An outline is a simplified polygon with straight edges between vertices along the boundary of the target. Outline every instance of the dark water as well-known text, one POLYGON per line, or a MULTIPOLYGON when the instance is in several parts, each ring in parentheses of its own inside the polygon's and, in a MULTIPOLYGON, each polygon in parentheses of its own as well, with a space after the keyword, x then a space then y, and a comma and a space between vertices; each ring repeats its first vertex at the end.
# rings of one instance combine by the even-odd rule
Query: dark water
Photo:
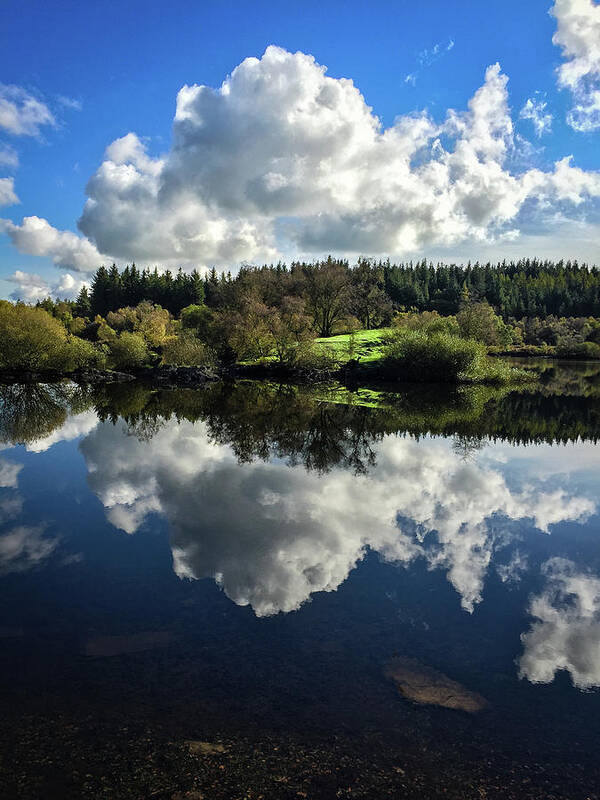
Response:
POLYGON ((396 395, 243 383, 200 390, 155 390, 135 385, 89 390, 72 385, 0 386, 0 695, 3 797, 325 798, 346 797, 597 797, 599 783, 600 687, 600 382, 598 365, 547 365, 538 384, 521 391, 410 389, 396 395), (409 701, 387 673, 393 658, 426 675, 443 675, 488 701, 479 714, 409 701), (207 753, 189 741, 211 742, 207 753))

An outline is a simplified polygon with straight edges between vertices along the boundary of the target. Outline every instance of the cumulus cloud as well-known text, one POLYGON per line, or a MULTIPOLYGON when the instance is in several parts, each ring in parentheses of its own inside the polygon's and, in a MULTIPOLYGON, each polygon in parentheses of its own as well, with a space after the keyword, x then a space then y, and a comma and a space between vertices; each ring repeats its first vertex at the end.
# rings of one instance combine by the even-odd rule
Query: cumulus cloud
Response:
POLYGON ((440 122, 426 112, 400 116, 385 129, 352 80, 330 78, 312 56, 272 46, 259 58, 246 58, 217 89, 202 85, 184 86, 177 95, 172 148, 161 155, 151 155, 146 142, 132 132, 108 145, 104 160, 87 184, 87 199, 78 225, 85 238, 57 230, 37 217, 26 218, 21 225, 4 222, 4 230, 22 252, 51 256, 58 266, 80 271, 95 269, 108 256, 122 262, 174 265, 234 265, 242 261, 272 260, 283 252, 405 255, 426 248, 450 248, 465 243, 481 245, 518 234, 522 211, 535 216, 535 208, 562 210, 600 196, 600 173, 579 170, 567 156, 547 171, 515 168, 518 146, 508 105, 507 79, 497 64, 490 66, 465 111, 450 110, 440 122))
POLYGON ((28 216, 23 219, 21 225, 16 224, 9 220, 0 219, 0 232, 6 233, 19 252, 34 255, 51 257, 56 266, 80 272, 89 273, 94 271, 106 260, 89 240, 70 231, 60 231, 50 225, 46 220, 36 216, 28 216))
POLYGON ((83 286, 87 284, 85 280, 67 273, 61 275, 57 281, 49 281, 37 274, 17 270, 4 280, 16 284, 18 288, 13 291, 10 296, 14 300, 24 300, 30 302, 36 302, 47 297, 52 297, 56 299, 72 299, 76 297, 83 286))
POLYGON ((149 158, 141 141, 131 134, 108 148, 107 158, 88 185, 88 199, 79 225, 83 233, 94 239, 101 250, 127 258, 192 259, 225 263, 240 257, 264 258, 275 244, 272 223, 277 216, 295 219, 285 230, 294 247, 302 251, 386 252, 405 253, 433 243, 448 245, 467 239, 486 241, 515 219, 527 199, 583 201, 586 196, 600 196, 600 175, 588 172, 584 183, 569 161, 559 162, 553 172, 531 171, 515 176, 504 166, 514 143, 505 78, 497 64, 487 70, 485 82, 462 113, 451 111, 441 125, 425 113, 401 117, 385 131, 351 80, 330 78, 311 56, 270 46, 261 59, 245 59, 217 91, 206 86, 184 86, 178 94, 172 150, 160 159, 149 158), (556 174, 565 171, 577 179, 573 191, 556 174), (453 143, 446 150, 441 137, 453 143))
POLYGON ((540 137, 551 130, 553 117, 547 110, 547 102, 534 98, 529 98, 520 111, 520 118, 529 120, 532 122, 536 135, 540 137))
POLYGON ((19 199, 14 190, 14 179, 10 177, 5 178, 0 178, 0 206, 13 205, 19 203, 19 199))
POLYGON ((579 570, 572 561, 562 558, 552 558, 544 564, 542 571, 546 578, 546 588, 530 600, 529 612, 535 619, 529 630, 521 636, 523 651, 519 664, 521 676, 535 683, 550 683, 558 670, 568 670, 575 686, 584 689, 600 686, 600 578, 587 572, 579 570))
POLYGON ((557 29, 553 37, 553 43, 561 48, 565 62, 558 68, 558 86, 570 90, 573 96, 574 105, 567 115, 567 120, 573 129, 584 132, 600 129, 600 5, 592 0, 556 0, 550 12, 557 20, 557 29))
POLYGON ((483 584, 496 548, 506 545, 508 520, 532 518, 543 527, 562 519, 581 519, 592 504, 581 499, 558 497, 531 487, 511 492, 500 472, 474 463, 465 464, 447 442, 441 440, 417 442, 390 436, 375 445, 377 464, 368 475, 356 476, 340 468, 321 475, 275 461, 239 465, 230 447, 213 443, 205 424, 167 422, 149 443, 123 436, 123 426, 100 424, 80 444, 88 468, 90 485, 105 506, 110 523, 133 534, 151 513, 160 513, 169 520, 174 569, 181 578, 213 577, 236 604, 250 605, 258 616, 295 610, 315 592, 336 590, 369 548, 379 553, 383 559, 401 566, 423 557, 431 569, 444 569, 468 612, 482 599, 483 584), (558 506, 541 517, 539 507, 554 503, 558 506))
POLYGON ((25 90, 17 86, 0 84, 0 128, 9 133, 16 136, 38 136, 42 127, 56 125, 54 117, 47 105, 33 96, 25 90))
POLYGON ((88 434, 95 428, 98 423, 98 419, 94 411, 85 411, 69 417, 62 426, 56 429, 47 436, 28 443, 26 449, 30 451, 39 453, 47 450, 55 444, 64 441, 69 441, 88 434))

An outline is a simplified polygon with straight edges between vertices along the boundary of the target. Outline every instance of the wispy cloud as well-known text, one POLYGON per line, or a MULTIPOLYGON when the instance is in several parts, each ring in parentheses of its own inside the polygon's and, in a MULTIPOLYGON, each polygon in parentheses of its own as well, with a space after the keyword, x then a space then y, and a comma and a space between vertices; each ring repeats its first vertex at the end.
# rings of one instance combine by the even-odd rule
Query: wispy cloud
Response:
POLYGON ((19 163, 18 155, 14 148, 8 145, 4 145, 0 144, 0 166, 12 168, 18 167, 19 163))
POLYGON ((54 116, 46 104, 22 88, 14 85, 0 84, 0 128, 13 136, 39 136, 42 126, 52 126, 56 124, 54 116))
POLYGON ((431 48, 426 48, 420 51, 417 55, 417 62, 419 66, 415 71, 408 73, 405 77, 405 82, 415 86, 418 78, 422 70, 430 66, 440 59, 454 48, 455 42, 451 38, 447 44, 437 43, 431 48))
POLYGON ((547 112, 547 102, 533 98, 529 98, 520 111, 520 118, 530 120, 532 123, 536 134, 538 138, 551 131, 553 117, 551 113, 547 112))
POLYGON ((20 201, 14 190, 14 179, 11 177, 6 177, 4 178, 0 178, 0 206, 8 206, 18 204, 20 201))
POLYGON ((57 97, 57 99, 60 105, 66 108, 77 111, 81 111, 82 107, 82 103, 79 100, 62 95, 61 95, 57 97))

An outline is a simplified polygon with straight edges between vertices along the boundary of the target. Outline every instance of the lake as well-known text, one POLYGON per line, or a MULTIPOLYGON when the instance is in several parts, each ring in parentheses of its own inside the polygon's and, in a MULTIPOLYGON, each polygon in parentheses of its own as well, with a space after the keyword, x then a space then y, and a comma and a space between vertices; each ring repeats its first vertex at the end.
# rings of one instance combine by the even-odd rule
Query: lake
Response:
POLYGON ((254 383, 215 384, 199 390, 159 390, 134 383, 91 389, 68 383, 0 386, 0 780, 5 798, 381 798, 386 797, 523 798, 599 798, 598 748, 600 729, 600 363, 560 364, 546 361, 538 383, 518 389, 407 387, 398 392, 254 383))

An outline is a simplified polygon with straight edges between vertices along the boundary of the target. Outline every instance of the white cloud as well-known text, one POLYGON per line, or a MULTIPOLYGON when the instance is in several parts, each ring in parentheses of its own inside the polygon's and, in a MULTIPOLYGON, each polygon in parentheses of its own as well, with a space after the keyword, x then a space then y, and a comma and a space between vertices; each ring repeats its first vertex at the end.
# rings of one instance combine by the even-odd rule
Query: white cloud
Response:
POLYGON ((528 560, 526 555, 517 548, 512 554, 510 560, 507 564, 499 564, 496 569, 500 578, 503 583, 518 583, 523 575, 527 571, 528 565, 528 560))
POLYGON ((520 111, 520 117, 531 121, 533 125, 536 135, 540 137, 551 130, 553 117, 547 110, 547 102, 533 98, 529 98, 520 111))
POLYGON ((16 517, 21 513, 23 505, 22 499, 18 492, 9 490, 0 490, 0 524, 3 524, 7 521, 16 517))
POLYGON ((0 232, 7 234, 19 252, 40 256, 50 256, 56 266, 81 272, 88 273, 95 271, 106 260, 89 240, 70 231, 60 231, 53 227, 44 219, 34 216, 24 217, 20 226, 6 219, 0 219, 0 232))
POLYGON ((297 609, 315 592, 336 590, 369 548, 391 563, 406 564, 421 556, 431 568, 444 569, 468 612, 481 600, 485 578, 496 548, 506 545, 510 520, 529 518, 542 527, 564 519, 584 520, 593 502, 546 492, 535 486, 511 492, 499 471, 473 463, 465 464, 446 440, 415 441, 388 436, 374 446, 377 462, 368 475, 356 476, 339 467, 324 475, 276 462, 239 465, 230 447, 213 443, 206 425, 168 420, 149 443, 123 436, 123 425, 100 424, 80 445, 88 467, 90 485, 106 508, 111 523, 133 534, 150 513, 162 513, 169 522, 175 571, 182 578, 213 577, 236 604, 250 605, 259 616, 297 609))
POLYGON ((556 0, 550 12, 557 19, 557 29, 553 37, 553 43, 561 48, 565 62, 558 68, 558 85, 572 92, 574 104, 567 117, 568 123, 576 130, 584 132, 600 129, 600 6, 592 0, 556 0))
POLYGON ((57 97, 58 102, 64 107, 73 110, 77 111, 81 111, 82 107, 82 103, 79 100, 62 95, 57 97))
POLYGON ((18 484, 18 475, 24 465, 11 462, 3 458, 0 458, 0 487, 5 488, 17 488, 18 484))
POLYGON ((0 84, 0 128, 13 135, 38 136, 42 127, 55 125, 55 119, 49 108, 42 102, 23 89, 17 86, 0 84))
POLYGON ((467 113, 451 112, 440 126, 425 113, 400 117, 385 131, 351 80, 329 78, 311 56, 270 47, 261 59, 246 59, 217 91, 205 86, 186 86, 179 92, 174 127, 174 147, 163 158, 149 159, 141 142, 131 134, 108 148, 107 158, 88 185, 88 199, 79 225, 83 232, 95 240, 100 250, 127 259, 194 260, 223 263, 241 258, 268 257, 274 246, 273 220, 282 216, 296 218, 287 230, 291 247, 301 251, 386 252, 401 254, 432 244, 451 245, 464 240, 486 241, 514 222, 527 198, 539 198, 550 202, 600 196, 600 175, 591 172, 572 189, 557 179, 557 170, 579 178, 579 172, 561 161, 552 172, 529 171, 515 176, 504 166, 514 142, 505 78, 496 64, 487 70, 485 82, 470 102, 467 113), (446 149, 440 136, 454 144, 446 149))
POLYGON ((59 267, 88 272, 109 259, 161 265, 234 265, 242 261, 274 260, 282 250, 288 253, 386 253, 399 257, 426 248, 452 248, 464 244, 481 246, 519 234, 520 216, 526 204, 531 217, 537 207, 546 219, 550 209, 585 208, 586 201, 600 197, 600 174, 573 167, 570 158, 559 160, 551 171, 513 169, 517 144, 508 103, 507 80, 496 63, 487 69, 484 82, 462 113, 451 109, 440 123, 425 112, 398 117, 386 130, 351 80, 330 78, 312 56, 269 46, 262 57, 243 60, 217 90, 203 85, 185 86, 178 92, 171 150, 158 157, 149 155, 147 144, 132 132, 108 146, 105 159, 87 184, 87 199, 78 225, 85 238, 53 228, 44 220, 30 216, 20 225, 4 221, 4 230, 22 252, 51 256, 59 267))
POLYGON ((548 581, 545 589, 530 600, 529 612, 535 619, 529 630, 521 636, 523 651, 519 664, 521 676, 535 683, 550 683, 558 670, 567 670, 570 674, 574 685, 582 689, 600 686, 600 578, 586 572, 579 571, 573 562, 562 558, 553 558, 546 562, 542 570, 548 581))
POLYGON ((88 434, 95 428, 98 423, 98 419, 94 411, 85 411, 69 417, 62 426, 56 429, 49 435, 28 443, 26 449, 33 452, 39 453, 47 450, 55 444, 64 441, 69 441, 88 434))
POLYGON ((419 69, 406 75, 404 79, 405 83, 409 83, 414 87, 423 68, 427 68, 437 61, 454 48, 455 42, 451 38, 446 46, 441 43, 437 43, 431 48, 426 48, 419 52, 417 56, 417 61, 419 65, 419 69))
POLYGON ((58 539, 44 538, 44 525, 38 526, 21 526, 15 527, 0 535, 0 575, 25 571, 39 565, 48 558, 58 545, 58 539))
POLYGON ((51 282, 37 274, 16 270, 13 274, 4 279, 19 286, 11 294, 12 300, 22 300, 30 302, 34 302, 50 297, 58 299, 72 299, 76 297, 83 286, 88 285, 85 280, 67 273, 61 275, 57 281, 51 282))
POLYGON ((0 144, 0 166, 5 167, 14 168, 18 167, 19 161, 18 155, 12 146, 0 144))
POLYGON ((6 178, 0 178, 0 206, 13 205, 20 202, 14 190, 14 179, 8 177, 6 178))

